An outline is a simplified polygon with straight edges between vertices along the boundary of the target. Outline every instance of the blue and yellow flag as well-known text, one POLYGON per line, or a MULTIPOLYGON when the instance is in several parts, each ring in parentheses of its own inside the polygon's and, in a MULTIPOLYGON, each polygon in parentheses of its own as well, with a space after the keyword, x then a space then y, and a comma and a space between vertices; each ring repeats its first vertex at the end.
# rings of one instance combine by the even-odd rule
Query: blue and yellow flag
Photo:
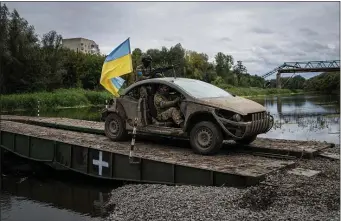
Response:
POLYGON ((122 43, 109 54, 106 58, 103 65, 102 70, 100 81, 100 84, 107 90, 117 97, 120 96, 118 92, 125 80, 118 76, 121 76, 133 72, 132 58, 131 53, 130 42, 129 38, 122 43))

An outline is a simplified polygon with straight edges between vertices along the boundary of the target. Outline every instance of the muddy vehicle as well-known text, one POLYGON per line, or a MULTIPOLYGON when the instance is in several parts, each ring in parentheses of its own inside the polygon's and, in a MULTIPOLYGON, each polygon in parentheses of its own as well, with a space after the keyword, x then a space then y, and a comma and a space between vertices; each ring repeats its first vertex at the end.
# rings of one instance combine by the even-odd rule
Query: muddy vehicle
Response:
POLYGON ((250 144, 256 139, 257 135, 268 132, 273 127, 273 117, 266 111, 265 107, 251 100, 234 95, 220 88, 208 83, 199 80, 184 78, 165 77, 161 78, 154 78, 136 82, 124 90, 121 97, 112 99, 108 108, 104 109, 102 113, 102 120, 105 121, 105 135, 114 141, 122 141, 128 138, 128 134, 132 132, 135 120, 137 117, 136 128, 136 134, 161 135, 176 138, 176 137, 189 139, 191 146, 196 153, 206 155, 216 153, 220 148, 224 140, 233 140, 241 144, 250 144), (185 121, 183 128, 180 128, 171 120, 163 122, 156 119, 157 114, 154 104, 154 95, 160 85, 166 85, 170 87, 170 95, 175 97, 179 96, 181 100, 179 107, 185 121), (142 87, 146 87, 148 96, 146 97, 141 97, 139 92, 142 87))

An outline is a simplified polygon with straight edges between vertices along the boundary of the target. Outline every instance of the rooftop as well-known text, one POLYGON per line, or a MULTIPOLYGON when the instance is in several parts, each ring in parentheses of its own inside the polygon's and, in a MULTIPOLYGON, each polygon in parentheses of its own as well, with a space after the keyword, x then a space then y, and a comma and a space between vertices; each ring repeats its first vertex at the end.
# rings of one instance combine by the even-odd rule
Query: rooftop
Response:
POLYGON ((80 39, 78 40, 82 39, 91 41, 95 41, 93 40, 81 37, 77 37, 75 38, 63 38, 63 40, 77 40, 80 39))

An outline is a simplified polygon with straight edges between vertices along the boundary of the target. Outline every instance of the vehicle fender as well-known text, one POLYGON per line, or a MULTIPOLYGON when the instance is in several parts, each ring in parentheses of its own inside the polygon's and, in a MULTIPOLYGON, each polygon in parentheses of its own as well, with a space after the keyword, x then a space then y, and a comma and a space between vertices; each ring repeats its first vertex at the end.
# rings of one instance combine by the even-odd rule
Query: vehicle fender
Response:
POLYGON ((203 110, 197 111, 190 113, 188 113, 187 117, 186 115, 186 119, 184 127, 184 131, 189 132, 195 124, 201 121, 211 121, 215 123, 217 123, 216 120, 212 114, 211 110, 207 109, 208 110, 203 110))
POLYGON ((126 114, 124 109, 123 106, 118 99, 113 99, 113 103, 107 108, 102 111, 102 115, 101 119, 103 120, 111 113, 116 113, 120 115, 121 118, 125 120, 126 118, 126 114))
POLYGON ((191 131, 192 126, 198 122, 208 120, 215 122, 217 122, 216 121, 212 114, 212 110, 214 110, 214 108, 207 106, 200 105, 190 102, 188 102, 185 108, 186 109, 185 116, 185 121, 184 130, 188 132, 190 129, 191 131))

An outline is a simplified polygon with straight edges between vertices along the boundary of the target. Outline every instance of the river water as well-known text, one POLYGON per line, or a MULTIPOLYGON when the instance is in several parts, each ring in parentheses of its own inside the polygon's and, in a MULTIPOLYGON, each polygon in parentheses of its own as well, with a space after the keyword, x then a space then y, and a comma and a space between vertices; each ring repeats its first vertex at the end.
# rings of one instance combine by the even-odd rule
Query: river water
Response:
MULTIPOLYGON (((65 179, 65 176, 52 176, 37 179, 27 175, 13 176, 8 173, 4 179, 4 187, 1 192, 0 201, 0 221, 34 221, 47 220, 52 221, 56 220, 73 221, 83 220, 88 221, 102 220, 105 215, 104 209, 100 207, 108 196, 108 193, 113 187, 119 185, 115 183, 103 186, 99 184, 91 185, 84 182, 69 181, 78 179, 65 179)), ((281 96, 250 98, 253 100, 265 106, 270 113, 275 117, 275 123, 274 128, 266 134, 260 135, 260 137, 298 140, 311 140, 324 141, 339 144, 340 135, 340 101, 340 96, 324 95, 297 95, 293 96, 281 96)), ((89 120, 99 121, 102 107, 93 108, 64 109, 45 112, 40 112, 40 116, 66 117, 89 120)), ((11 113, 9 114, 28 115, 37 115, 37 110, 11 113)))

